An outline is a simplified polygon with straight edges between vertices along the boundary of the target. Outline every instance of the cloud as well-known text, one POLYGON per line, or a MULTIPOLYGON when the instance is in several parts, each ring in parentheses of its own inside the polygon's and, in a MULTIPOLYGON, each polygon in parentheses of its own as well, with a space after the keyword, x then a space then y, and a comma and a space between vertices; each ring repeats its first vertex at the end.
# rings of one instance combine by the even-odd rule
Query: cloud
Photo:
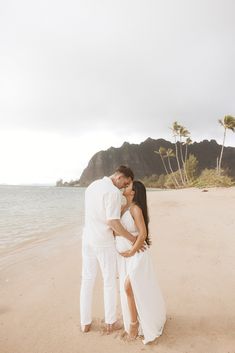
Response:
POLYGON ((1 72, 0 95, 1 125, 7 127, 22 126, 26 128, 57 131, 68 133, 83 133, 91 128, 95 129, 99 127, 113 128, 116 124, 129 128, 135 126, 137 131, 151 132, 159 130, 163 119, 168 125, 170 121, 184 119, 194 126, 200 134, 199 120, 203 120, 203 125, 227 113, 234 113, 235 105, 232 85, 235 77, 235 49, 233 41, 235 33, 233 17, 235 6, 233 1, 141 1, 115 1, 99 1, 71 1, 67 3, 54 1, 35 3, 29 1, 5 3, 2 13, 1 24, 2 35, 1 42, 1 72))
MULTIPOLYGON (((45 1, 35 2, 23 0, 19 2, 12 0, 1 5, 0 24, 0 129, 8 131, 22 130, 42 134, 59 135, 63 141, 81 141, 85 135, 93 145, 93 150, 98 150, 104 147, 99 138, 95 143, 94 135, 103 136, 104 131, 118 144, 125 140, 139 142, 149 136, 169 138, 169 127, 175 119, 185 125, 192 133, 192 139, 214 138, 221 141, 221 129, 216 121, 226 114, 235 115, 234 85, 235 77, 235 48, 234 44, 235 30, 234 18, 235 4, 233 0, 200 0, 196 1, 178 0, 115 1, 109 0, 45 1)), ((234 136, 228 135, 227 144, 235 145, 234 136)))

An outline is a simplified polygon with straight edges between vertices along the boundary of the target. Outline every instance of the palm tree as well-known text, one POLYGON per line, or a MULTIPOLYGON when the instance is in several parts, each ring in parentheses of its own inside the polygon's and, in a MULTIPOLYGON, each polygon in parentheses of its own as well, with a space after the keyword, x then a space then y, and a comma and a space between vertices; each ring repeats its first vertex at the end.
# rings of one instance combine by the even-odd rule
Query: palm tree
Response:
POLYGON ((185 184, 184 182, 182 173, 180 164, 179 160, 178 151, 178 145, 177 136, 179 136, 179 132, 181 127, 178 123, 179 122, 175 121, 172 126, 171 130, 172 130, 175 141, 175 147, 176 157, 178 168, 178 169, 182 184, 184 185, 185 184))
POLYGON ((185 174, 187 182, 189 182, 189 179, 187 173, 186 167, 186 163, 188 156, 187 158, 188 152, 188 147, 191 143, 192 145, 192 141, 190 137, 189 136, 183 144, 186 146, 185 151, 184 164, 185 174))
POLYGON ((158 151, 154 151, 154 153, 156 153, 160 155, 164 168, 167 174, 168 176, 169 174, 169 173, 166 166, 164 159, 164 158, 166 155, 166 149, 164 147, 160 147, 158 151))
POLYGON ((216 160, 216 169, 218 175, 219 172, 219 157, 217 157, 216 160))
POLYGON ((167 157, 167 152, 166 148, 162 147, 160 147, 158 151, 153 151, 156 153, 160 155, 163 165, 167 175, 170 176, 171 179, 174 185, 175 185, 174 179, 173 179, 171 174, 169 174, 169 172, 166 166, 164 159, 165 158, 167 157))
POLYGON ((178 186, 179 188, 180 186, 175 176, 171 165, 170 158, 175 157, 175 154, 173 150, 169 148, 166 151, 166 156, 168 160, 169 170, 170 168, 172 178, 173 178, 174 185, 177 189, 178 186))
POLYGON ((225 115, 223 119, 220 119, 218 120, 220 124, 224 127, 224 131, 223 142, 219 159, 218 166, 218 172, 220 175, 221 171, 221 165, 223 153, 226 136, 226 133, 228 129, 232 131, 233 132, 235 132, 235 119, 234 117, 230 115, 225 115))
POLYGON ((184 126, 180 126, 179 130, 180 144, 180 149, 181 161, 183 165, 184 171, 184 182, 186 181, 187 177, 186 178, 186 173, 185 162, 183 156, 182 141, 182 137, 186 138, 187 137, 191 134, 190 133, 184 126))

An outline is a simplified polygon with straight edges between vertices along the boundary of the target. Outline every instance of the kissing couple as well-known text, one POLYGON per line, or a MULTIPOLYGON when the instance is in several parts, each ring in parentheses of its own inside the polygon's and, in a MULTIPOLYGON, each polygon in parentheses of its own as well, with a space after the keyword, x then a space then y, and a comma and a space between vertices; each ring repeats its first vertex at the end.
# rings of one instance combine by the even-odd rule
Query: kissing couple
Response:
POLYGON ((151 257, 151 244, 148 226, 149 221, 147 204, 146 189, 143 183, 134 179, 134 175, 131 169, 125 166, 119 166, 111 176, 96 180, 87 187, 85 194, 85 222, 82 239, 82 275, 80 297, 80 319, 82 332, 90 331, 92 323, 92 301, 94 285, 99 265, 103 277, 105 322, 107 333, 121 328, 116 316, 117 290, 116 285, 117 271, 118 269, 120 299, 122 311, 122 316, 125 330, 132 341, 139 336, 143 336, 143 343, 146 344, 154 340, 162 334, 166 318, 165 304, 157 280, 151 257), (126 201, 122 206, 122 198, 121 188, 126 201))

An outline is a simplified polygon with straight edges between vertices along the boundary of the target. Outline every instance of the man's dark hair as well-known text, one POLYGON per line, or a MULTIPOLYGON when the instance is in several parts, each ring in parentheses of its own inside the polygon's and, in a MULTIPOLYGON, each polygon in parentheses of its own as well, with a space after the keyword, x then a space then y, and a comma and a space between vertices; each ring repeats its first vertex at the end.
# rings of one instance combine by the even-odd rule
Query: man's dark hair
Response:
POLYGON ((123 165, 119 166, 115 171, 116 173, 118 172, 123 174, 126 178, 130 177, 133 181, 134 177, 134 174, 132 170, 128 167, 123 165))

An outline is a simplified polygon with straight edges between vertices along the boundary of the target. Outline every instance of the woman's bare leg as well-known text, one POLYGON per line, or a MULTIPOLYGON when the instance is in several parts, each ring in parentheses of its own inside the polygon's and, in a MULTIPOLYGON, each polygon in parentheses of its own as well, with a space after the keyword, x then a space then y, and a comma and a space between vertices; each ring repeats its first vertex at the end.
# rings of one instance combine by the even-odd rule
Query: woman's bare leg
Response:
POLYGON ((133 292, 131 284, 129 277, 127 277, 127 279, 125 281, 125 290, 127 297, 128 305, 130 313, 131 322, 129 332, 130 337, 132 338, 136 338, 138 335, 138 330, 139 324, 137 318, 138 315, 136 306, 133 292))

